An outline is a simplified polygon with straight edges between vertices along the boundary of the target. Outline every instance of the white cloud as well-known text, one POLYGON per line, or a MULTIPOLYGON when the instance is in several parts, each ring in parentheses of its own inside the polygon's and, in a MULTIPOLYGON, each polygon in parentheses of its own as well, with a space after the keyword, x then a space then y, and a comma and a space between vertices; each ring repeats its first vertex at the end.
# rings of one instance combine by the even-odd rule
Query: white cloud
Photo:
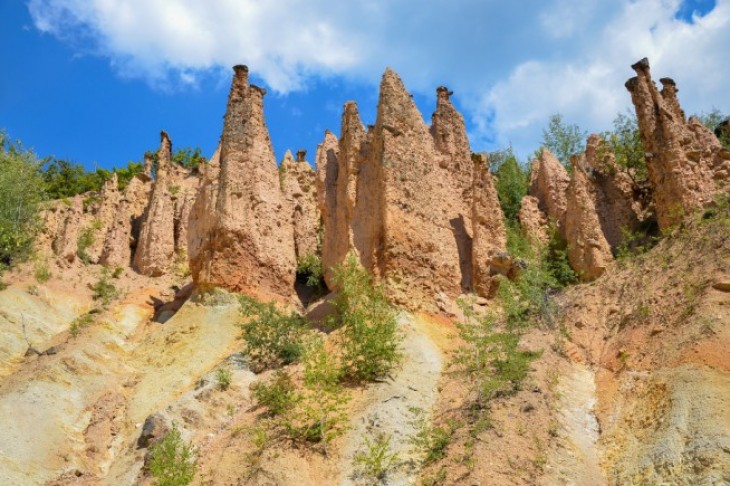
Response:
POLYGON ((674 19, 682 0, 625 0, 605 1, 531 0, 504 3, 498 0, 456 0, 446 3, 429 0, 363 0, 356 2, 317 0, 85 0, 29 0, 28 5, 37 29, 74 43, 78 48, 108 57, 122 76, 142 77, 156 85, 196 86, 200 78, 228 70, 232 64, 245 63, 274 90, 283 93, 304 88, 311 77, 341 76, 351 82, 376 83, 386 64, 400 72, 409 89, 430 94, 439 83, 452 87, 472 127, 471 134, 475 149, 491 148, 512 142, 522 157, 537 147, 542 129, 551 113, 561 112, 568 120, 594 131, 608 128, 615 114, 630 105, 623 83, 632 75, 629 65, 645 55, 650 58, 655 76, 674 76, 680 88, 680 98, 688 112, 717 108, 730 113, 726 87, 730 72, 730 0, 720 0, 710 13, 690 23, 674 19))

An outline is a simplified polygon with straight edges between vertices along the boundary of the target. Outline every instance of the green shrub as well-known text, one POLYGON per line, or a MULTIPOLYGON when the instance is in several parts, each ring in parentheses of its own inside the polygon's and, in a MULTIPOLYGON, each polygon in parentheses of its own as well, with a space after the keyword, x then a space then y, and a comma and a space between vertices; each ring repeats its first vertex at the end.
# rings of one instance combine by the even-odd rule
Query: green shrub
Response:
POLYGON ((266 408, 271 416, 276 416, 281 415, 295 407, 300 398, 290 377, 287 373, 281 370, 277 370, 270 382, 256 382, 251 387, 253 397, 258 405, 266 408))
POLYGON ((77 255, 82 262, 88 265, 90 262, 90 257, 87 253, 88 248, 94 244, 96 240, 95 233, 102 228, 102 224, 100 220, 94 220, 91 225, 81 230, 77 239, 77 255))
POLYGON ((365 436, 365 452, 359 452, 354 457, 354 466, 360 470, 359 473, 367 479, 379 481, 385 479, 388 473, 398 461, 398 453, 391 450, 391 436, 380 432, 373 441, 365 436))
POLYGON ((324 274, 321 260, 319 256, 310 253, 298 259, 296 273, 298 279, 302 279, 308 287, 322 289, 325 287, 324 282, 324 274))
POLYGON ((464 345, 458 348, 454 354, 451 365, 461 374, 467 377, 472 387, 475 405, 480 409, 487 409, 491 400, 499 396, 511 394, 519 390, 530 369, 530 362, 540 355, 538 353, 523 351, 518 348, 520 336, 514 331, 499 332, 495 328, 496 317, 489 315, 477 316, 469 302, 459 301, 465 317, 462 322, 456 323, 460 338, 464 341, 464 345))
POLYGON ((100 279, 90 287, 93 292, 92 296, 94 300, 100 300, 104 305, 108 305, 113 300, 118 297, 119 293, 115 286, 109 281, 110 276, 108 268, 104 267, 100 279))
POLYGON ((192 483, 197 465, 192 444, 186 443, 182 440, 180 432, 174 422, 172 428, 163 439, 153 445, 150 451, 150 460, 147 468, 150 474, 155 478, 153 484, 157 486, 182 486, 192 483))
POLYGON ((572 156, 582 152, 587 132, 581 130, 577 125, 564 122, 562 114, 555 114, 550 117, 548 126, 543 131, 543 138, 542 145, 547 148, 560 160, 563 165, 570 167, 570 159, 572 156))
POLYGON ((86 327, 92 324, 94 320, 93 312, 89 312, 78 317, 71 322, 69 330, 71 337, 77 337, 81 330, 86 327))
POLYGON ((219 388, 223 390, 227 390, 230 386, 232 381, 232 374, 230 370, 226 368, 220 368, 216 370, 216 381, 219 388))
POLYGON ((341 332, 338 336, 338 345, 340 346, 343 377, 358 382, 375 380, 387 374, 400 362, 401 356, 399 347, 403 337, 397 328, 396 312, 387 300, 384 288, 380 285, 373 282, 369 273, 359 266, 354 256, 350 255, 344 263, 334 271, 338 290, 334 303, 336 312, 328 324, 333 328, 341 328, 341 332))
POLYGON ((11 143, 4 132, 0 132, 0 274, 5 267, 10 267, 25 259, 30 255, 35 237, 40 227, 39 213, 43 192, 44 184, 39 172, 41 165, 37 158, 32 152, 24 150, 21 143, 11 143))
POLYGON ((239 297, 240 311, 248 319, 240 325, 244 342, 244 353, 248 356, 252 370, 258 372, 292 363, 298 360, 302 353, 303 341, 308 330, 308 323, 304 318, 293 312, 286 314, 278 310, 274 302, 264 303, 245 295, 239 297))
POLYGON ((121 266, 117 266, 112 273, 111 277, 117 279, 121 277, 124 272, 125 268, 121 266))
POLYGON ((411 424, 417 432, 409 438, 412 448, 412 452, 421 458, 423 465, 428 465, 444 458, 448 447, 451 443, 453 435, 456 429, 456 424, 452 422, 446 427, 439 427, 431 425, 423 410, 419 408, 410 408, 413 417, 411 424))
POLYGON ((48 281, 52 276, 47 263, 43 262, 36 262, 34 274, 36 281, 40 283, 44 283, 48 281))
POLYGON ((517 223, 517 219, 521 204, 522 198, 527 195, 529 187, 529 175, 521 166, 510 148, 505 151, 493 152, 489 154, 490 164, 496 176, 496 188, 499 201, 506 221, 517 223))

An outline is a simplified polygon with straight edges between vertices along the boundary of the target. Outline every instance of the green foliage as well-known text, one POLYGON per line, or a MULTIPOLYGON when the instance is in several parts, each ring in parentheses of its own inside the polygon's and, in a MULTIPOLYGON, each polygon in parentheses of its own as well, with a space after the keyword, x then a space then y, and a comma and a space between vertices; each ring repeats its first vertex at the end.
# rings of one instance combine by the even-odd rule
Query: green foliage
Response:
POLYGON ((118 297, 119 293, 114 284, 109 281, 110 277, 110 273, 108 268, 104 267, 99 280, 90 287, 93 292, 92 296, 94 300, 100 300, 104 305, 108 305, 113 300, 118 297))
POLYGON ((74 338, 77 337, 81 330, 86 327, 90 325, 94 322, 94 313, 92 312, 81 315, 72 321, 69 330, 70 335, 74 338))
POLYGON ((287 373, 281 370, 277 370, 274 374, 270 382, 256 382, 251 387, 252 395, 258 405, 265 407, 272 416, 277 416, 282 415, 289 410, 293 409, 296 404, 299 400, 299 396, 296 391, 296 387, 287 373))
POLYGON ((555 288, 565 287, 565 286, 576 283, 578 279, 576 274, 569 263, 568 256, 568 249, 567 244, 560 236, 555 225, 550 225, 549 231, 550 237, 545 253, 545 266, 547 271, 554 281, 547 279, 546 284, 555 288))
POLYGON ((171 157, 172 162, 188 169, 197 169, 201 164, 206 162, 206 158, 202 156, 202 149, 198 147, 193 148, 189 147, 185 147, 177 150, 171 157))
POLYGON ((698 116, 700 122, 712 131, 713 131, 726 150, 730 150, 730 126, 725 125, 724 130, 721 127, 721 123, 730 121, 730 118, 723 114, 716 108, 709 113, 703 113, 698 116))
POLYGON ((616 257, 618 261, 623 261, 638 255, 645 253, 655 246, 659 241, 660 237, 658 233, 658 227, 652 225, 642 227, 635 231, 630 230, 626 228, 621 228, 622 236, 621 244, 617 248, 616 257))
POLYGON ((309 253, 298 259, 296 273, 298 279, 303 279, 308 287, 322 289, 325 287, 324 282, 324 274, 321 259, 318 255, 309 253))
POLYGON ((330 328, 342 328, 338 343, 341 349, 342 370, 345 377, 356 382, 375 380, 386 375, 399 363, 401 356, 399 348, 403 336, 398 332, 395 309, 388 302, 383 286, 373 282, 371 275, 364 269, 359 266, 354 256, 350 254, 347 259, 335 272, 335 279, 338 290, 334 303, 337 312, 329 322, 330 328))
POLYGON ((216 380, 218 387, 222 390, 226 390, 230 387, 232 380, 232 374, 230 370, 226 368, 218 368, 216 371, 216 380))
POLYGON ((96 240, 95 233, 101 229, 101 221, 95 220, 91 225, 81 230, 77 239, 77 255, 82 262, 87 265, 90 263, 90 257, 87 253, 88 248, 94 244, 96 240))
POLYGON ((271 417, 268 425, 281 436, 300 442, 321 444, 325 451, 329 443, 344 432, 347 422, 345 406, 350 396, 340 384, 340 374, 335 355, 326 351, 322 340, 314 338, 307 343, 303 357, 304 368, 303 387, 297 388, 287 373, 280 370, 275 373, 272 382, 257 384, 251 388, 258 405, 266 407, 271 417))
POLYGON ((455 352, 452 363, 458 372, 467 377, 472 386, 472 391, 475 397, 474 402, 479 409, 488 409, 490 401, 497 397, 511 394, 519 390, 529 371, 530 363, 538 354, 518 349, 520 335, 513 330, 500 332, 495 329, 496 318, 490 315, 477 316, 470 304, 461 300, 461 306, 465 319, 457 324, 460 337, 465 343, 455 352))
POLYGON ((36 262, 34 269, 34 275, 37 282, 42 283, 46 282, 50 279, 52 275, 48 266, 47 262, 36 262))
POLYGON ((547 128, 543 129, 543 138, 542 145, 553 153, 561 162, 564 166, 570 166, 570 160, 572 156, 584 151, 584 141, 588 133, 583 131, 575 124, 569 124, 563 121, 563 116, 560 114, 555 114, 550 117, 549 123, 547 128))
POLYGON ((16 263, 25 259, 30 255, 33 243, 40 226, 39 215, 40 203, 43 197, 43 181, 39 173, 40 163, 33 153, 25 150, 19 142, 13 143, 9 141, 4 133, 0 131, 0 269, 12 266, 16 263))
POLYGON ((645 158, 645 150, 642 143, 637 120, 635 115, 631 112, 627 114, 618 114, 613 123, 613 130, 601 134, 607 145, 601 149, 611 151, 615 156, 616 165, 628 175, 634 183, 635 186, 639 186, 648 179, 648 171, 645 158))
POLYGON ((490 167, 497 177, 496 188, 500 204, 502 208, 506 220, 516 222, 520 208, 522 199, 528 193, 529 185, 529 174, 521 167, 511 148, 506 150, 489 153, 490 167))
POLYGON ((369 437, 365 437, 365 452, 358 452, 354 457, 354 466, 359 469, 359 474, 371 480, 383 480, 398 461, 398 453, 391 450, 391 436, 380 432, 373 441, 369 437))
POLYGON ((155 479, 153 483, 156 486, 182 486, 192 483, 197 465, 192 444, 183 442, 178 426, 174 422, 172 428, 163 439, 153 445, 150 452, 150 460, 147 467, 149 472, 155 479))
POLYGON ((94 171, 87 172, 83 165, 61 159, 50 158, 44 165, 43 176, 46 188, 46 196, 50 199, 60 199, 91 191, 99 191, 106 180, 110 178, 112 173, 110 171, 100 168, 94 171))
POLYGON ((412 453, 420 457, 424 466, 445 458, 446 451, 452 440, 453 435, 456 429, 456 424, 451 423, 446 427, 438 427, 431 424, 423 410, 419 408, 410 408, 413 417, 411 424, 417 432, 409 438, 412 446, 412 453))
POLYGON ((111 275, 113 279, 114 278, 117 279, 121 277, 123 274, 125 269, 121 266, 116 266, 111 275))
POLYGON ((293 312, 286 314, 278 310, 273 302, 264 303, 245 295, 239 298, 241 314, 249 318, 240 325, 243 332, 242 337, 244 341, 244 352, 249 358, 252 370, 258 372, 295 362, 300 358, 303 350, 303 340, 308 329, 308 323, 304 318, 293 312))

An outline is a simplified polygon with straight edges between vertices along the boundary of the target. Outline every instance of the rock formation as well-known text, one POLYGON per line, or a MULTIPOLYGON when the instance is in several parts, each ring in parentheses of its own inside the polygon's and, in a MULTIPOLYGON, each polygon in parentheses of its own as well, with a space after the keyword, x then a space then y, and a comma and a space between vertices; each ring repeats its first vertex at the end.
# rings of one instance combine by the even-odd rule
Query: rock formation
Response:
POLYGON ((331 132, 326 130, 323 142, 318 146, 316 156, 316 184, 318 208, 321 214, 323 235, 322 248, 322 262, 325 281, 329 288, 334 289, 335 285, 332 268, 341 262, 342 258, 340 249, 344 238, 338 238, 338 219, 343 217, 342 206, 337 206, 337 184, 339 168, 339 147, 337 137, 331 132))
POLYGON ((600 136, 592 134, 587 139, 585 156, 583 160, 585 170, 593 190, 595 210, 604 236, 614 252, 623 241, 625 231, 637 231, 646 211, 640 200, 634 198, 631 178, 625 172, 619 169, 616 163, 614 154, 608 149, 600 136))
POLYGON ((573 269, 583 281, 593 280, 603 274, 607 267, 613 260, 611 249, 607 241, 600 223, 596 206, 597 195, 595 189, 591 183, 585 168, 585 155, 573 157, 573 167, 571 180, 567 192, 567 208, 564 228, 565 238, 568 243, 568 256, 570 264, 573 269))
POLYGON ((475 155, 474 162, 472 195, 472 212, 471 216, 473 227, 472 252, 473 280, 473 290, 479 296, 492 297, 498 288, 497 274, 508 273, 509 269, 502 268, 500 264, 504 259, 506 248, 506 232, 497 194, 486 157, 475 155))
POLYGON ((294 246, 296 258, 299 259, 307 255, 319 255, 320 241, 320 222, 321 218, 317 204, 317 193, 315 173, 310 164, 305 160, 306 152, 301 150, 297 154, 297 161, 293 158, 291 152, 287 151, 279 169, 283 194, 290 207, 294 237, 294 246))
POLYGON ((645 150, 650 182, 653 188, 653 198, 657 217, 660 228, 667 228, 680 222, 686 214, 711 202, 720 185, 726 184, 730 171, 730 152, 724 149, 713 133, 702 125, 695 117, 687 121, 678 101, 676 83, 670 78, 661 78, 662 90, 658 90, 651 79, 649 61, 645 58, 631 66, 638 75, 627 81, 626 86, 630 93, 636 112, 643 145, 645 150))
POLYGON ((559 233, 563 233, 567 205, 566 192, 570 182, 570 178, 565 168, 555 156, 548 149, 543 148, 539 157, 533 163, 530 176, 530 185, 529 194, 538 199, 540 209, 551 220, 556 223, 559 233))
POLYGON ((537 245, 543 245, 548 243, 549 239, 549 222, 547 216, 539 209, 539 201, 536 197, 530 196, 524 196, 521 202, 520 210, 518 214, 518 218, 522 230, 527 236, 532 244, 537 245))
POLYGON ((141 228, 138 244, 134 255, 133 266, 135 270, 144 275, 153 276, 164 275, 173 261, 175 247, 174 234, 174 208, 171 191, 171 173, 172 169, 171 154, 171 143, 168 135, 163 131, 161 135, 161 144, 158 154, 158 165, 148 205, 146 209, 141 228))
POLYGON ((208 235, 190 235, 189 240, 201 239, 200 245, 191 254, 191 266, 195 283, 200 287, 218 286, 238 292, 269 293, 287 296, 291 294, 294 282, 296 266, 293 243, 293 229, 280 188, 277 168, 272 146, 264 120, 263 109, 264 89, 248 84, 248 69, 244 66, 236 66, 228 103, 221 140, 219 179, 214 211, 207 216, 211 219, 208 235))
POLYGON ((99 263, 102 254, 107 234, 113 224, 121 199, 121 195, 118 189, 118 181, 117 174, 113 173, 111 178, 105 181, 99 194, 98 202, 95 208, 93 208, 93 222, 94 234, 93 241, 86 252, 91 263, 99 263))
POLYGON ((152 184, 150 178, 143 173, 135 175, 130 181, 122 193, 119 205, 115 213, 113 221, 106 235, 100 261, 104 265, 115 267, 120 266, 125 267, 131 265, 133 252, 138 240, 143 216, 149 199, 152 184))
POLYGON ((210 236, 212 217, 216 209, 216 203, 219 187, 220 163, 220 147, 218 147, 208 163, 201 168, 201 181, 188 217, 187 246, 190 268, 193 275, 198 275, 203 269, 204 264, 212 257, 208 252, 212 249, 207 243, 210 236))
POLYGON ((174 215, 174 243, 175 253, 179 255, 186 255, 188 244, 188 228, 193 204, 197 195, 201 179, 200 170, 205 167, 206 163, 202 163, 200 168, 189 170, 181 166, 173 164, 172 175, 170 189, 173 201, 174 215))
POLYGON ((53 243, 53 249, 56 255, 65 263, 73 263, 77 255, 79 231, 83 223, 83 199, 80 195, 71 199, 67 209, 64 213, 64 219, 62 223, 59 227, 58 235, 53 243))
MULTIPOLYGON (((480 291, 490 293, 491 257, 496 248, 504 249, 504 230, 501 212, 491 179, 483 174, 473 182, 473 165, 463 120, 451 103, 448 89, 441 87, 437 89, 437 108, 432 118, 433 124, 429 130, 397 74, 388 68, 382 78, 376 124, 365 131, 354 103, 347 103, 344 110, 341 137, 336 147, 332 136, 328 134, 317 156, 320 210, 323 216, 325 241, 323 251, 324 266, 327 270, 340 263, 349 251, 353 251, 361 265, 389 284, 393 299, 414 306, 430 306, 437 295, 442 293, 452 298, 472 289, 473 278, 476 273, 481 280, 480 291), (478 212, 482 239, 478 250, 473 250, 472 214, 478 212), (472 191, 476 188, 481 192, 472 208, 472 191), (480 268, 474 269, 474 256, 478 256, 480 268), (490 227, 497 220, 498 226, 490 227)), ((325 272, 327 284, 333 286, 331 272, 325 272)))

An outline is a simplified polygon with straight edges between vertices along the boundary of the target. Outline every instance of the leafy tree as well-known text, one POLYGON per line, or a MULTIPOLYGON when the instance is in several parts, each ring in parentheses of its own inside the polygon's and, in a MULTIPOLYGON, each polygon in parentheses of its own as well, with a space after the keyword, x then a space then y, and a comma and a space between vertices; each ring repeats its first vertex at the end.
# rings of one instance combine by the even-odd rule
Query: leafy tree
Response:
POLYGON ((338 292, 334 302, 336 313, 329 322, 330 328, 341 327, 342 331, 338 337, 342 352, 342 370, 345 377, 357 382, 374 380, 386 375, 399 363, 401 356, 399 348, 402 338, 397 328, 396 312, 388 301, 383 286, 372 281, 372 276, 358 264, 354 256, 350 254, 346 261, 335 270, 335 278, 338 288, 338 292))
POLYGON ((581 130, 578 125, 565 123, 561 114, 554 114, 550 118, 547 128, 543 129, 543 138, 542 145, 550 150, 561 162, 564 166, 569 166, 570 158, 584 150, 584 141, 588 133, 581 130))
POLYGON ((150 451, 150 461, 148 467, 149 472, 155 479, 153 483, 156 486, 182 486, 192 483, 197 465, 193 445, 183 441, 177 425, 173 422, 172 428, 162 440, 153 445, 150 451))
POLYGON ((496 185, 499 201, 507 221, 517 221, 517 217, 520 209, 522 199, 528 192, 528 174, 520 165, 511 148, 496 152, 489 153, 490 167, 497 177, 497 181, 496 185))
POLYGON ((0 268, 10 266, 26 257, 30 254, 35 236, 39 226, 39 213, 40 203, 43 198, 43 181, 40 175, 41 164, 33 152, 24 150, 20 142, 11 142, 4 133, 0 131, 0 268))
POLYGON ((630 177, 637 188, 643 184, 648 178, 648 172, 645 157, 645 151, 642 143, 637 121, 636 116, 632 113, 627 114, 618 114, 613 123, 613 131, 606 132, 601 134, 606 142, 606 148, 614 153, 617 166, 620 170, 624 170, 630 177))
POLYGON ((202 155, 202 150, 199 146, 194 148, 189 147, 185 147, 177 150, 172 156, 172 162, 180 165, 188 169, 196 169, 201 163, 205 163, 206 159, 202 155))
POLYGON ((730 117, 726 116, 716 108, 709 113, 703 113, 698 116, 699 120, 709 129, 713 131, 723 145, 725 149, 730 150, 730 126, 721 127, 722 122, 730 123, 730 117))

